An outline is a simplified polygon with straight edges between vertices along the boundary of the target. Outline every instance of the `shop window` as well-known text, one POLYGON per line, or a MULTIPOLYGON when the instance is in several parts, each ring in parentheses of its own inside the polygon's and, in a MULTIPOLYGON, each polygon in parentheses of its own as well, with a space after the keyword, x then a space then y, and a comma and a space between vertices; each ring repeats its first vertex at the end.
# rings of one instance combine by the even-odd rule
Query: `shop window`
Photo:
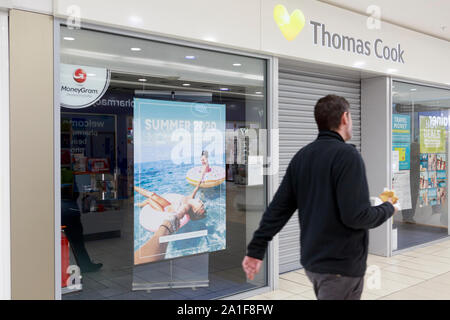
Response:
POLYGON ((215 299, 240 293, 267 285, 267 264, 255 280, 247 280, 241 268, 241 262, 246 253, 246 247, 258 225, 266 204, 267 178, 262 175, 266 146, 259 133, 266 129, 266 60, 87 30, 71 30, 61 27, 60 119, 61 127, 61 262, 63 299, 215 299))
POLYGON ((448 141, 449 125, 450 91, 431 87, 394 81, 393 88, 392 122, 393 186, 400 199, 402 209, 400 213, 395 216, 393 227, 397 240, 394 244, 394 249, 402 249, 442 238, 448 236, 448 173, 449 145, 448 141))

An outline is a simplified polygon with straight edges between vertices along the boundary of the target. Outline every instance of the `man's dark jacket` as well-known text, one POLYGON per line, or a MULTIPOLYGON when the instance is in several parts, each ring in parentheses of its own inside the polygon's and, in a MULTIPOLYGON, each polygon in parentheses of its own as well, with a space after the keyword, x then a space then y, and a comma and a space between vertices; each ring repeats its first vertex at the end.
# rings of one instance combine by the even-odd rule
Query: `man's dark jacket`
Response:
POLYGON ((301 263, 306 270, 318 273, 330 273, 353 277, 362 277, 365 273, 368 250, 368 229, 374 228, 380 225, 393 215, 394 207, 389 201, 373 208, 370 203, 369 192, 364 163, 360 154, 354 146, 347 144, 339 134, 333 131, 321 131, 316 140, 298 151, 291 161, 284 177, 273 199, 264 214, 259 227, 255 232, 252 240, 248 246, 248 256, 262 260, 268 244, 287 222, 295 211, 298 210, 300 223, 301 263))

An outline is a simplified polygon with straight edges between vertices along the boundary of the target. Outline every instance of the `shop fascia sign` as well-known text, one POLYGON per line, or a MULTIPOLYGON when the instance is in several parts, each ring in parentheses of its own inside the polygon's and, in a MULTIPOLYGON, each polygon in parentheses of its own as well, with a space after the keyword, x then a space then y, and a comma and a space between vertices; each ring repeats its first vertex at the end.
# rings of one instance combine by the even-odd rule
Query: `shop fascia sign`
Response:
MULTIPOLYGON (((310 20, 309 23, 312 26, 313 34, 312 38, 315 45, 338 50, 346 51, 355 54, 369 56, 374 56, 379 59, 405 64, 404 55, 404 51, 399 43, 393 47, 385 45, 383 39, 377 38, 374 42, 356 37, 333 32, 327 28, 326 24, 321 22, 310 20)), ((305 17, 302 11, 298 9, 289 14, 286 8, 282 5, 277 5, 274 9, 274 19, 284 37, 289 41, 293 41, 304 28, 306 21, 305 17)))
POLYGON ((67 108, 78 109, 90 106, 99 100, 105 93, 108 88, 110 80, 110 71, 104 68, 100 68, 66 64, 61 64, 60 80, 61 84, 60 93, 60 105, 67 108))

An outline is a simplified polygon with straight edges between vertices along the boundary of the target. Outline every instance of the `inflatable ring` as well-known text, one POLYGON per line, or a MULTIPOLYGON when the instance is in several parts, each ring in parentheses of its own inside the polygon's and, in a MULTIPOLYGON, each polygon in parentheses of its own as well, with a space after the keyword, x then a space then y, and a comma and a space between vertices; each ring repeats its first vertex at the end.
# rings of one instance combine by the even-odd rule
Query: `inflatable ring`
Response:
MULTIPOLYGON (((169 213, 156 210, 149 205, 147 205, 140 209, 139 220, 141 226, 145 229, 152 232, 156 232, 164 220, 164 215, 170 214, 169 213)), ((184 196, 179 194, 170 193, 162 195, 163 198, 172 203, 176 202, 181 200, 184 196)), ((180 228, 184 226, 185 224, 189 222, 190 218, 187 213, 180 221, 180 228)))
MULTIPOLYGON (((200 188, 209 188, 214 187, 219 185, 225 181, 225 169, 222 167, 212 166, 210 172, 206 173, 203 181, 200 185, 200 188)), ((187 172, 186 176, 187 182, 194 186, 197 186, 200 180, 203 167, 199 166, 191 169, 187 172)))

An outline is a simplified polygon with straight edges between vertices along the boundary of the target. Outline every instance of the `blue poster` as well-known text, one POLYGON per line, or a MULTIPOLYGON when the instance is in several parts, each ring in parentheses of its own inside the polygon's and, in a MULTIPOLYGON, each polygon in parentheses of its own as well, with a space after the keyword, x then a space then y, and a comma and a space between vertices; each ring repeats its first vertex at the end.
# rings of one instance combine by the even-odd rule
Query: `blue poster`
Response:
POLYGON ((394 151, 398 151, 399 153, 399 170, 409 170, 410 168, 410 144, 408 143, 393 143, 392 146, 392 150, 394 151))
POLYGON ((411 139, 411 122, 410 117, 409 115, 397 114, 393 114, 392 121, 392 142, 395 143, 410 143, 411 139))
POLYGON ((225 144, 225 105, 168 101, 135 98, 134 103, 134 225, 134 261, 135 265, 190 255, 226 249, 225 144))

